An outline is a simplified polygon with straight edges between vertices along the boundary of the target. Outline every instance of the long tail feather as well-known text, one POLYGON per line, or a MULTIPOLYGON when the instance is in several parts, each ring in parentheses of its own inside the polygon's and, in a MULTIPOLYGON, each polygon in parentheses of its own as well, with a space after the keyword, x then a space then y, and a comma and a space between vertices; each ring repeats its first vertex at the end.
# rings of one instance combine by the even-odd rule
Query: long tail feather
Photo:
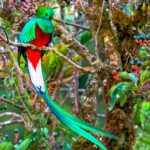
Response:
POLYGON ((108 149, 104 146, 106 145, 104 145, 92 135, 89 133, 80 128, 79 126, 73 125, 69 123, 68 124, 67 126, 73 131, 77 133, 88 140, 92 142, 101 148, 101 149, 106 150, 108 149))
POLYGON ((47 93, 45 94, 42 95, 42 96, 46 102, 53 114, 65 125, 73 131, 80 135, 81 136, 92 142, 104 150, 108 149, 99 141, 92 135, 85 131, 85 130, 90 131, 94 133, 99 134, 104 136, 109 137, 116 140, 122 140, 116 136, 109 133, 105 131, 98 129, 87 123, 78 119, 71 115, 66 112, 62 109, 49 97, 47 93))

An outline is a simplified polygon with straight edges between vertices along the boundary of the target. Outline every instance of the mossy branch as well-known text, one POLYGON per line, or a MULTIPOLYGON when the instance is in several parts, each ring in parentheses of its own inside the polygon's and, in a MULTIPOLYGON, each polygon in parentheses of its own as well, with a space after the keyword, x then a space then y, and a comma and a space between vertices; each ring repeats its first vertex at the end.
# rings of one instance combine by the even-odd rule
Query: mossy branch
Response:
POLYGON ((91 66, 93 61, 93 60, 92 56, 87 48, 78 41, 76 40, 74 36, 67 31, 67 30, 60 26, 56 26, 56 34, 58 33, 60 37, 61 37, 65 44, 68 44, 70 48, 71 48, 76 51, 79 55, 86 59, 91 66))

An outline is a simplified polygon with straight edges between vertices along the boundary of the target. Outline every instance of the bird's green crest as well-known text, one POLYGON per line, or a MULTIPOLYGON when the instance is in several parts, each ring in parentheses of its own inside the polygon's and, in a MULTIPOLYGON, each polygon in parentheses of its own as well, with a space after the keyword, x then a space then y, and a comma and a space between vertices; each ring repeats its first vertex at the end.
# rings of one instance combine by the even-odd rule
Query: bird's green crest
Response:
POLYGON ((36 12, 35 16, 40 18, 51 19, 53 17, 54 13, 53 9, 47 6, 43 6, 39 8, 38 8, 36 12))

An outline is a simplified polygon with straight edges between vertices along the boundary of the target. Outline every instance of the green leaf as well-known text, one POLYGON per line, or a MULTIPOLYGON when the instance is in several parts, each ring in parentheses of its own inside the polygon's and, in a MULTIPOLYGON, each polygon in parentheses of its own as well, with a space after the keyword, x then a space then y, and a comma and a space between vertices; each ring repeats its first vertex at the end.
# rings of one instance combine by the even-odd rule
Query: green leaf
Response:
POLYGON ((13 144, 10 142, 8 141, 4 141, 0 143, 0 150, 14 150, 13 144))
POLYGON ((11 25, 11 22, 7 20, 3 19, 2 23, 2 27, 6 30, 10 30, 9 29, 11 25))
POLYGON ((150 70, 146 70, 142 71, 140 78, 140 82, 142 85, 146 82, 150 80, 150 70))
POLYGON ((145 123, 146 119, 146 118, 145 114, 141 113, 140 116, 142 124, 143 123, 145 123))
POLYGON ((150 66, 150 60, 147 60, 143 62, 141 68, 143 69, 141 70, 146 70, 146 68, 150 66))
POLYGON ((119 74, 118 74, 121 79, 125 80, 129 80, 134 82, 137 83, 138 79, 138 77, 133 73, 129 73, 125 71, 123 72, 119 72, 119 74))
POLYGON ((79 55, 75 56, 71 59, 75 62, 78 62, 82 60, 84 60, 82 59, 84 58, 79 55))
MULTIPOLYGON (((63 63, 63 62, 62 58, 61 58, 55 54, 51 51, 50 51, 44 55, 43 58, 43 62, 42 60, 43 67, 47 74, 51 74, 50 73, 57 76, 57 74, 59 74, 62 69, 63 63)), ((62 54, 65 55, 67 54, 67 45, 63 44, 56 44, 54 48, 62 54)))
POLYGON ((134 92, 137 88, 135 84, 132 82, 122 82, 120 83, 119 83, 111 88, 108 94, 108 95, 111 99, 109 106, 109 110, 112 110, 114 106, 117 101, 121 100, 120 104, 122 105, 120 106, 123 106, 125 102, 128 97, 136 95, 135 94, 135 92, 134 92))
POLYGON ((150 147, 150 139, 148 138, 143 137, 139 138, 139 141, 145 144, 148 144, 150 147))
POLYGON ((82 44, 86 44, 92 37, 92 36, 91 32, 87 31, 84 32, 84 34, 83 32, 80 40, 82 44))
POLYGON ((124 85, 124 83, 120 83, 110 89, 110 91, 111 91, 109 95, 111 99, 109 106, 109 110, 112 110, 116 102, 119 100, 120 96, 119 97, 118 93, 122 88, 124 85))
POLYGON ((142 110, 144 111, 148 111, 149 110, 150 112, 150 103, 148 102, 144 102, 142 105, 142 110))
POLYGON ((21 16, 21 14, 15 11, 11 14, 13 17, 17 17, 21 16))
POLYGON ((145 50, 140 50, 140 52, 139 53, 141 58, 143 58, 149 56, 148 52, 145 50))
POLYGON ((48 129, 46 128, 41 128, 41 130, 44 136, 47 137, 48 135, 48 129))
POLYGON ((67 143, 65 142, 63 145, 63 150, 72 150, 71 146, 67 143))
POLYGON ((18 146, 16 149, 17 150, 28 150, 28 149, 33 141, 31 139, 27 138, 28 139, 23 140, 23 142, 19 145, 18 146))
POLYGON ((122 94, 122 96, 120 98, 120 106, 123 107, 125 102, 127 98, 128 97, 124 94, 122 94))
POLYGON ((41 113, 39 116, 38 114, 38 120, 39 120, 41 125, 45 127, 47 125, 47 121, 41 113))
POLYGON ((24 92, 24 97, 25 97, 28 104, 31 104, 31 100, 29 95, 27 89, 24 89, 23 94, 24 92))
POLYGON ((63 44, 57 44, 53 47, 55 47, 55 49, 64 55, 68 54, 67 53, 67 45, 63 44))

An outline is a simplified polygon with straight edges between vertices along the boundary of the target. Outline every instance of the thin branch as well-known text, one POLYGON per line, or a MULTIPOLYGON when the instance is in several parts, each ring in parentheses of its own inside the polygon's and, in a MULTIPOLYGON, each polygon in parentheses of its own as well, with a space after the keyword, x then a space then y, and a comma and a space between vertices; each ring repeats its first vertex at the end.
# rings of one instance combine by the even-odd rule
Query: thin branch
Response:
POLYGON ((38 97, 37 93, 36 93, 33 100, 32 104, 32 108, 34 106, 37 101, 37 97, 38 97))
POLYGON ((22 118, 20 115, 14 112, 6 112, 1 114, 0 113, 0 117, 11 116, 22 118))
POLYGON ((74 98, 74 113, 77 114, 79 110, 78 99, 78 80, 77 82, 78 78, 78 73, 75 67, 73 70, 73 78, 72 82, 73 84, 74 98))
POLYGON ((8 125, 14 123, 23 123, 23 118, 21 117, 22 116, 14 112, 7 112, 0 114, 0 117, 11 116, 13 117, 9 120, 2 122, 0 122, 0 128, 1 128, 6 125, 8 125))
POLYGON ((56 82, 57 82, 56 85, 55 90, 53 94, 53 100, 55 100, 57 98, 59 89, 61 84, 62 84, 62 80, 64 75, 64 66, 63 68, 56 82))
POLYGON ((79 2, 82 9, 85 15, 86 12, 82 1, 83 0, 78 0, 78 2, 79 2))
POLYGON ((18 119, 19 120, 14 119, 12 120, 10 120, 0 123, 0 127, 1 129, 3 125, 4 126, 15 123, 23 123, 23 120, 21 118, 20 120, 18 119))
POLYGON ((19 105, 14 103, 10 100, 6 99, 2 97, 0 97, 0 103, 2 101, 14 106, 17 108, 21 109, 22 111, 23 107, 19 105))
POLYGON ((62 20, 57 18, 54 18, 52 19, 63 24, 69 25, 72 26, 86 30, 88 30, 89 32, 90 28, 85 26, 73 23, 62 20))
POLYGON ((94 72, 93 68, 92 70, 86 69, 78 65, 69 59, 61 53, 54 48, 46 47, 42 47, 40 48, 36 46, 31 44, 19 43, 11 41, 8 42, 10 43, 7 43, 7 41, 1 34, 0 36, 0 40, 2 40, 4 42, 10 45, 16 46, 19 47, 26 47, 24 48, 30 47, 34 50, 47 51, 51 51, 56 54, 56 55, 60 57, 64 60, 69 64, 73 66, 79 70, 81 70, 85 72, 89 72, 94 73, 94 72))
POLYGON ((4 28, 0 26, 0 29, 2 29, 6 37, 7 41, 7 43, 9 43, 9 39, 7 34, 4 28))
POLYGON ((10 52, 0 52, 0 55, 7 54, 10 52))
MULTIPOLYGON (((64 85, 65 85, 73 79, 73 76, 72 76, 70 77, 69 77, 65 79, 62 80, 61 84, 64 85)), ((56 85, 57 83, 57 81, 53 81, 53 82, 49 84, 51 85, 56 85)))
POLYGON ((97 58, 98 59, 99 59, 99 55, 98 46, 98 35, 100 30, 101 24, 103 13, 104 8, 105 0, 103 0, 102 7, 101 8, 101 12, 100 16, 99 23, 95 36, 95 54, 97 58))
POLYGON ((75 37, 81 33, 85 31, 83 30, 81 30, 77 32, 74 34, 74 38, 75 37))
POLYGON ((98 114, 100 113, 96 114, 97 117, 102 118, 106 118, 106 115, 104 114, 98 114))

